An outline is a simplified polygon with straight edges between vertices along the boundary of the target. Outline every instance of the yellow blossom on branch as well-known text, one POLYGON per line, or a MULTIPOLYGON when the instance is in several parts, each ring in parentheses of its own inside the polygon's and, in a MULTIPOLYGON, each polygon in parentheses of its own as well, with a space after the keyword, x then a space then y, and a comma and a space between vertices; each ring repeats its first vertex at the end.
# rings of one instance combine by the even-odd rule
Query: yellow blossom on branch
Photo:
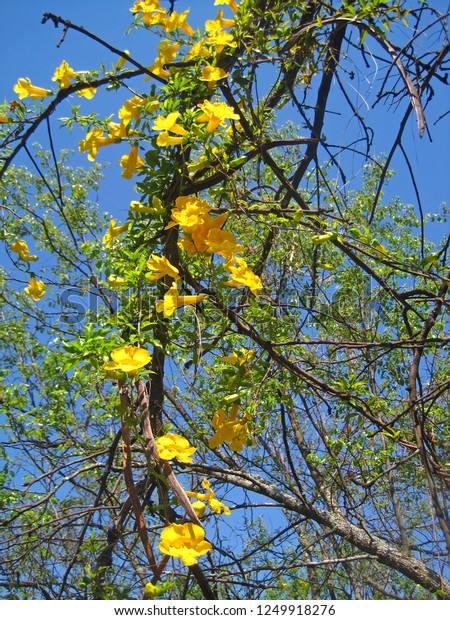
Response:
POLYGON ((23 98, 29 97, 32 99, 39 99, 44 98, 51 95, 52 93, 51 91, 43 88, 32 85, 30 78, 20 78, 17 83, 13 88, 14 92, 18 94, 20 99, 25 99, 23 98))
POLYGON ((210 32, 208 35, 207 44, 214 47, 217 53, 220 53, 224 48, 226 46, 236 48, 237 44, 232 34, 226 32, 221 30, 216 32, 210 32))
POLYGON ((14 252, 18 254, 20 259, 25 262, 29 262, 38 260, 38 257, 34 255, 30 255, 29 249, 26 242, 23 240, 18 240, 10 244, 10 249, 14 252))
POLYGON ((122 121, 123 125, 127 126, 133 119, 135 122, 139 121, 141 113, 141 109, 143 102, 142 97, 136 96, 127 100, 126 100, 118 112, 118 116, 122 121))
POLYGON ((244 445, 251 445, 255 442, 250 435, 247 422, 244 418, 237 421, 238 402, 233 404, 229 415, 222 409, 217 410, 213 416, 212 425, 215 431, 214 435, 209 439, 208 444, 211 450, 225 443, 229 443, 232 450, 238 452, 242 451, 244 445))
POLYGON ((87 88, 83 88, 76 91, 76 95, 80 97, 84 97, 89 100, 93 98, 97 90, 95 87, 85 87, 87 88))
POLYGON ((172 209, 171 216, 172 220, 166 227, 167 230, 177 225, 181 226, 185 232, 191 232, 194 228, 194 227, 204 223, 206 214, 210 211, 211 207, 204 201, 195 197, 187 197, 179 196, 175 201, 175 208, 172 209))
POLYGON ((108 371, 122 370, 124 372, 130 375, 134 375, 138 370, 148 364, 152 360, 151 356, 146 349, 129 345, 129 346, 120 347, 113 350, 110 355, 112 360, 113 361, 103 364, 103 368, 108 371))
MULTIPOLYGON (((231 19, 223 18, 223 10, 219 8, 216 18, 213 23, 214 25, 212 29, 216 29, 217 28, 215 24, 219 24, 221 29, 222 28, 229 28, 234 27, 235 23, 235 19, 233 18, 231 19)), ((209 30, 208 25, 209 21, 205 22, 205 26, 206 30, 209 30)))
POLYGON ((189 60, 195 58, 202 58, 211 56, 211 51, 205 47, 205 40, 202 38, 197 42, 193 45, 187 54, 186 58, 189 60))
POLYGON ((154 212, 154 208, 152 207, 147 206, 143 204, 138 201, 131 201, 130 204, 130 211, 134 213, 148 214, 154 212))
POLYGON ((158 454, 161 459, 169 461, 175 459, 175 458, 182 463, 189 464, 193 462, 191 455, 196 452, 196 448, 191 446, 186 438, 172 433, 168 433, 155 439, 158 450, 158 454))
POLYGON ((109 229, 102 239, 102 243, 107 247, 111 247, 110 246, 114 238, 115 238, 119 235, 124 232, 128 229, 129 225, 128 223, 118 226, 115 225, 115 220, 111 218, 110 222, 109 229))
POLYGON ((177 29, 181 30, 190 37, 194 36, 194 31, 189 25, 186 20, 190 10, 189 8, 182 13, 178 13, 173 10, 169 17, 164 19, 163 26, 164 30, 169 33, 177 29))
POLYGON ((113 143, 117 142, 116 141, 124 139, 137 134, 137 132, 129 129, 127 125, 122 121, 121 123, 109 122, 108 125, 108 138, 113 139, 113 143))
POLYGON ((173 282, 171 287, 164 296, 164 298, 156 302, 156 311, 163 314, 165 318, 167 318, 173 315, 177 308, 189 305, 193 305, 202 302, 207 299, 207 295, 202 294, 198 295, 179 295, 176 282, 173 282))
POLYGON ((248 268, 245 260, 241 258, 235 258, 235 260, 238 264, 238 266, 233 266, 230 264, 224 268, 231 274, 232 279, 224 284, 226 286, 235 287, 244 286, 249 287, 251 291, 255 296, 259 296, 259 292, 263 287, 260 278, 250 269, 248 268))
POLYGON ((129 154, 123 155, 120 161, 120 165, 124 170, 121 176, 127 179, 131 179, 141 167, 145 165, 144 161, 138 154, 138 146, 134 145, 131 150, 129 154))
POLYGON ((205 242, 208 253, 215 253, 227 259, 231 259, 234 255, 242 250, 242 246, 237 244, 237 241, 235 237, 231 232, 217 228, 212 228, 209 232, 205 242))
POLYGON ((157 145, 162 147, 167 146, 172 146, 182 144, 183 138, 179 136, 174 136, 170 135, 168 131, 162 131, 158 136, 156 142, 157 145))
POLYGON ((180 115, 180 112, 174 112, 164 116, 160 116, 155 119, 152 129, 161 132, 158 136, 156 141, 158 146, 167 146, 181 144, 183 141, 183 136, 188 134, 187 130, 185 129, 176 122, 180 115), (176 134, 176 136, 172 136, 169 132, 176 134))
POLYGON ((160 5, 159 0, 146 0, 135 2, 133 7, 129 9, 133 13, 142 13, 143 22, 147 26, 164 24, 165 17, 166 13, 166 9, 161 8, 160 5))
POLYGON ((210 65, 207 65, 201 69, 201 75, 199 79, 201 81, 206 81, 209 88, 213 88, 215 86, 216 82, 227 77, 229 74, 219 67, 215 67, 210 65))
POLYGON ((58 82, 60 88, 67 88, 70 84, 71 79, 77 78, 77 73, 68 65, 67 61, 62 61, 61 65, 56 69, 53 77, 51 81, 58 82))
POLYGON ((153 281, 158 279, 167 275, 172 278, 176 281, 180 281, 179 270, 175 266, 171 264, 169 260, 165 257, 159 257, 152 253, 151 259, 147 261, 146 265, 148 269, 154 273, 150 274, 146 274, 146 280, 153 281))
POLYGON ((152 129, 158 131, 169 131, 178 135, 183 136, 187 135, 187 130, 185 129, 176 122, 180 115, 180 112, 174 112, 164 116, 158 116, 155 120, 152 129))
POLYGON ((235 0, 215 0, 214 5, 215 6, 222 5, 226 5, 235 13, 239 12, 238 11, 238 6, 235 0))
MULTIPOLYGON (((176 56, 177 51, 181 44, 177 43, 170 44, 162 40, 158 47, 158 55, 153 65, 147 68, 153 73, 163 78, 169 78, 169 73, 164 66, 173 62, 176 56)), ((144 81, 151 80, 150 76, 145 76, 144 81)))
POLYGON ((195 121, 202 123, 204 122, 208 123, 207 128, 208 133, 212 133, 219 125, 222 127, 226 127, 225 119, 239 120, 239 115, 235 113, 232 107, 223 102, 218 102, 212 103, 206 99, 203 103, 197 106, 203 113, 195 121))
POLYGON ((88 151, 88 157, 89 161, 94 161, 100 147, 110 145, 115 143, 115 139, 111 137, 107 137, 103 135, 103 130, 99 128, 95 128, 90 131, 86 134, 86 139, 79 142, 79 151, 84 152, 88 151))
POLYGON ((215 498, 215 494, 211 488, 209 481, 205 478, 202 482, 202 485, 208 493, 189 492, 191 491, 186 492, 186 495, 191 498, 195 498, 199 500, 207 501, 212 511, 219 515, 223 512, 225 515, 229 516, 231 513, 230 509, 224 504, 215 498))
POLYGON ((29 285, 24 289, 24 293, 32 297, 33 301, 38 301, 45 295, 46 291, 46 287, 42 281, 37 281, 35 276, 33 274, 30 278, 29 285))
MULTIPOLYGON (((205 253, 208 249, 208 240, 212 234, 212 230, 219 230, 220 228, 225 222, 228 214, 224 213, 213 219, 207 213, 202 216, 202 222, 189 228, 188 236, 179 240, 178 245, 187 252, 190 257, 197 253, 205 253)), ((187 229, 183 226, 182 226, 185 231, 187 229)))
POLYGON ((186 566, 191 566, 198 563, 197 556, 203 555, 211 551, 212 545, 204 539, 205 535, 203 528, 196 524, 190 523, 184 523, 182 524, 172 524, 166 527, 161 533, 161 541, 158 547, 162 553, 170 556, 180 558, 186 566))

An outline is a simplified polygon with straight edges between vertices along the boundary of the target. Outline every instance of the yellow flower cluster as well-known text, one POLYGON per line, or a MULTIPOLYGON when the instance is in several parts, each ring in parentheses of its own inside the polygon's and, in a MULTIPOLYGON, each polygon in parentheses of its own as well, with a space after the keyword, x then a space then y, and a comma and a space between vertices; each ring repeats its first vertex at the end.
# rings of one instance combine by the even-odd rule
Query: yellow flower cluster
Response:
POLYGON ((198 563, 197 556, 203 555, 211 551, 212 546, 209 542, 205 541, 205 533, 202 527, 196 524, 188 523, 178 524, 174 523, 166 527, 161 533, 161 541, 158 547, 161 552, 167 555, 181 559, 186 566, 191 566, 198 563))
POLYGON ((180 14, 173 10, 168 17, 166 9, 161 8, 159 0, 145 0, 141 1, 136 1, 130 11, 135 14, 141 14, 143 22, 145 26, 160 26, 165 32, 170 33, 176 30, 181 30, 190 37, 194 36, 194 32, 187 22, 187 17, 189 13, 189 9, 180 14))
POLYGON ((228 416, 224 409, 217 410, 213 416, 212 425, 215 431, 213 437, 209 439, 208 444, 211 449, 218 447, 224 443, 229 443, 231 450, 238 452, 242 451, 244 445, 254 445, 254 440, 251 436, 248 426, 248 422, 245 418, 237 419, 237 415, 239 403, 235 401, 228 416))
POLYGON ((166 230, 178 225, 182 228, 185 234, 178 242, 179 247, 186 251, 189 257, 199 253, 215 253, 225 258, 225 269, 232 277, 225 285, 232 287, 247 286, 256 297, 262 288, 261 280, 248 266, 244 259, 236 256, 242 249, 232 233, 221 228, 228 218, 226 213, 220 215, 216 218, 212 218, 209 214, 211 207, 204 201, 195 197, 178 197, 175 202, 175 207, 171 213, 171 222, 166 226, 166 230))
MULTIPOLYGON (((61 88, 65 88, 69 87, 72 79, 76 79, 83 76, 81 74, 76 72, 70 67, 66 61, 62 61, 61 65, 56 69, 53 77, 51 81, 57 82, 61 88)), ((96 91, 96 87, 87 87, 76 91, 77 96, 83 96, 88 99, 92 99, 96 91)))

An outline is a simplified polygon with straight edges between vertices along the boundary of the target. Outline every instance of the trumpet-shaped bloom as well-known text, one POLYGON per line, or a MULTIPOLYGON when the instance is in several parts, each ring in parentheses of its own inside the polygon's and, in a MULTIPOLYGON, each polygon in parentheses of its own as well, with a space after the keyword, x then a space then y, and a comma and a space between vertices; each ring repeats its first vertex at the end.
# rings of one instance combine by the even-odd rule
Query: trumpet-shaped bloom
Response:
POLYGON ((133 7, 129 9, 132 13, 142 13, 143 22, 147 26, 159 24, 159 25, 164 24, 166 10, 160 7, 159 0, 146 0, 135 2, 133 7))
MULTIPOLYGON (((169 77, 169 73, 164 66, 173 62, 176 56, 177 51, 181 45, 180 43, 176 43, 170 44, 162 40, 158 47, 158 57, 156 58, 154 63, 149 69, 151 72, 161 77, 165 78, 169 77)), ((148 76, 143 79, 146 81, 150 79, 150 76, 148 76)))
POLYGON ((35 276, 33 274, 30 278, 29 285, 23 290, 26 294, 32 297, 33 301, 37 301, 41 299, 45 295, 46 291, 46 287, 42 281, 37 281, 35 276))
POLYGON ((250 435, 247 422, 244 418, 237 421, 238 402, 234 403, 229 415, 222 409, 217 410, 213 416, 212 425, 215 431, 214 435, 209 439, 208 444, 211 449, 215 448, 225 443, 229 443, 232 450, 238 452, 242 451, 244 445, 252 445, 254 442, 250 435))
POLYGON ((161 541, 158 547, 161 552, 167 555, 180 558, 186 566, 191 566, 198 563, 197 556, 203 555, 211 551, 212 545, 204 539, 205 533, 202 527, 196 524, 190 523, 184 523, 182 524, 172 524, 166 527, 161 533, 161 541))
POLYGON ((263 287, 260 278, 249 269, 244 259, 240 258, 235 258, 235 260, 238 264, 238 266, 233 266, 231 265, 225 268, 231 275, 232 279, 224 284, 227 286, 234 287, 245 286, 249 287, 251 291, 255 296, 259 296, 259 292, 263 287))
POLYGON ((226 127, 225 119, 239 120, 239 115, 235 113, 232 107, 223 102, 218 102, 212 103, 206 99, 203 103, 197 106, 203 113, 195 121, 202 123, 204 122, 208 123, 207 128, 208 133, 212 133, 219 125, 222 127, 226 127))
POLYGON ((146 274, 146 280, 153 281, 158 279, 167 275, 172 278, 176 281, 180 281, 179 270, 175 266, 171 264, 169 260, 165 257, 159 257, 152 253, 151 259, 147 261, 146 265, 149 270, 153 272, 152 274, 146 274))
POLYGON ((131 150, 129 154, 123 155, 120 161, 120 165, 123 169, 122 176, 127 179, 131 179, 136 173, 140 167, 144 166, 145 164, 144 160, 138 155, 138 146, 134 145, 131 150))
POLYGON ((162 131, 158 136, 156 142, 157 145, 162 147, 167 146, 172 146, 182 144, 183 138, 179 136, 174 136, 170 135, 168 131, 162 131))
POLYGON ((137 134, 134 130, 130 130, 128 125, 126 125, 123 120, 119 123, 111 122, 108 123, 108 138, 112 139, 115 143, 117 140, 121 140, 137 134))
POLYGON ((215 6, 222 5, 226 5, 235 13, 239 12, 238 11, 238 6, 235 0, 215 0, 214 5, 215 6))
POLYGON ((198 295, 179 295, 176 282, 173 282, 171 287, 164 296, 163 300, 158 300, 156 304, 156 309, 158 313, 162 313, 166 318, 170 317, 175 312, 177 308, 187 305, 193 305, 202 302, 207 299, 207 295, 202 294, 198 295))
POLYGON ((196 448, 191 446, 186 438, 172 433, 168 433, 155 439, 158 450, 158 454, 161 459, 170 461, 176 458, 179 461, 183 463, 188 464, 193 462, 191 455, 196 452, 196 448))
POLYGON ((162 132, 158 136, 156 141, 158 146, 164 146, 177 145, 183 143, 183 136, 188 134, 187 130, 185 129, 176 122, 180 115, 180 112, 174 112, 164 116, 160 116, 155 119, 152 129, 162 132), (176 136, 172 136, 169 132, 176 134, 176 136))
POLYGON ((67 61, 62 61, 61 65, 56 69, 53 77, 51 81, 58 82, 60 88, 67 88, 70 84, 71 79, 77 78, 77 73, 68 65, 67 61))
POLYGON ((197 226, 205 222, 205 215, 209 212, 211 207, 204 201, 194 197, 183 197, 181 196, 176 199, 174 208, 171 213, 172 221, 165 227, 168 229, 179 224, 185 232, 190 232, 197 226))
POLYGON ((230 509, 224 504, 215 498, 215 494, 211 488, 209 481, 205 478, 202 482, 202 485, 208 493, 186 492, 188 497, 197 498, 195 499, 200 500, 207 501, 212 511, 219 515, 223 512, 225 515, 229 516, 231 513, 230 509))
POLYGON ((173 62, 176 56, 178 50, 181 45, 181 43, 176 42, 172 44, 162 41, 158 47, 158 56, 162 61, 162 62, 167 64, 173 62))
POLYGON ((186 20, 190 10, 189 8, 182 13, 178 13, 173 10, 170 16, 164 20, 163 27, 166 32, 172 32, 177 29, 181 30, 190 37, 194 36, 194 32, 187 22, 186 20))
POLYGON ((123 125, 127 126, 131 122, 132 118, 135 122, 139 121, 141 113, 141 109, 143 101, 141 97, 136 96, 132 98, 127 100, 126 100, 118 112, 118 116, 122 121, 123 125))
POLYGON ((223 18, 223 9, 219 9, 215 20, 209 20, 205 22, 205 27, 206 31, 217 30, 224 28, 229 28, 235 26, 235 19, 233 18, 231 19, 223 18))
POLYGON ((89 100, 93 98, 97 90, 95 87, 85 87, 87 88, 80 89, 76 91, 76 95, 80 97, 84 97, 89 100))
POLYGON ((88 151, 88 157, 89 161, 94 161, 100 147, 112 144, 114 144, 115 140, 113 137, 109 137, 103 136, 103 130, 99 128, 95 128, 88 132, 85 140, 81 140, 79 143, 79 151, 84 152, 88 151))
POLYGON ((155 120, 152 129, 159 131, 169 131, 178 135, 183 136, 187 135, 187 130, 185 129, 176 122, 180 115, 180 112, 174 112, 164 116, 158 116, 155 120))
POLYGON ((154 213, 154 208, 152 207, 147 206, 143 204, 138 201, 131 201, 130 204, 130 211, 134 213, 143 213, 147 214, 150 213, 154 213))
POLYGON ((227 77, 229 74, 219 67, 215 67, 210 65, 206 65, 206 66, 202 68, 201 75, 199 79, 201 81, 206 81, 209 88, 215 87, 216 82, 227 77))
POLYGON ((18 240, 10 244, 10 249, 14 252, 18 254, 20 259, 25 262, 29 262, 38 260, 38 257, 34 255, 30 255, 29 249, 26 242, 23 240, 18 240))
POLYGON ((238 245, 235 237, 231 232, 217 228, 211 228, 205 241, 208 253, 215 253, 227 259, 229 259, 242 250, 242 246, 238 245))
POLYGON ((222 30, 217 31, 211 31, 208 35, 207 44, 214 47, 217 53, 220 53, 225 46, 236 48, 237 44, 232 34, 226 32, 222 30))
POLYGON ((130 375, 134 375, 138 369, 142 368, 150 362, 152 358, 146 349, 129 345, 130 346, 121 347, 117 348, 111 352, 111 362, 106 362, 103 366, 104 369, 108 371, 121 370, 130 375))
POLYGON ((110 222, 109 229, 103 237, 101 242, 109 248, 114 238, 115 238, 119 235, 124 232, 128 229, 129 225, 128 223, 118 226, 115 225, 115 220, 111 218, 110 222))
POLYGON ((30 78, 20 78, 17 83, 13 88, 14 92, 18 94, 20 99, 25 99, 23 98, 29 97, 32 99, 39 99, 44 98, 51 95, 53 93, 46 89, 32 85, 30 78))
POLYGON ((211 56, 211 51, 205 47, 205 40, 202 38, 197 42, 193 45, 187 54, 186 58, 189 60, 195 58, 202 58, 211 56))

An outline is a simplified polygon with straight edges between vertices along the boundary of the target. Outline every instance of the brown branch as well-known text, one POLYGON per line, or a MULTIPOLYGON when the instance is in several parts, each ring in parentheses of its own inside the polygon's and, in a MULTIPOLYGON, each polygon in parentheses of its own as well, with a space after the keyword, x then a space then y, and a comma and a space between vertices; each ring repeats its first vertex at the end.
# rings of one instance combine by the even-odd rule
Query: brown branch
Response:
POLYGON ((127 415, 131 415, 131 405, 127 389, 123 381, 119 381, 119 391, 122 414, 121 417, 122 422, 123 458, 123 469, 126 486, 132 505, 133 511, 135 516, 138 533, 140 538, 149 563, 149 567, 156 577, 158 568, 147 532, 145 519, 141 503, 137 494, 133 478, 131 458, 131 440, 129 427, 127 421, 127 415))

